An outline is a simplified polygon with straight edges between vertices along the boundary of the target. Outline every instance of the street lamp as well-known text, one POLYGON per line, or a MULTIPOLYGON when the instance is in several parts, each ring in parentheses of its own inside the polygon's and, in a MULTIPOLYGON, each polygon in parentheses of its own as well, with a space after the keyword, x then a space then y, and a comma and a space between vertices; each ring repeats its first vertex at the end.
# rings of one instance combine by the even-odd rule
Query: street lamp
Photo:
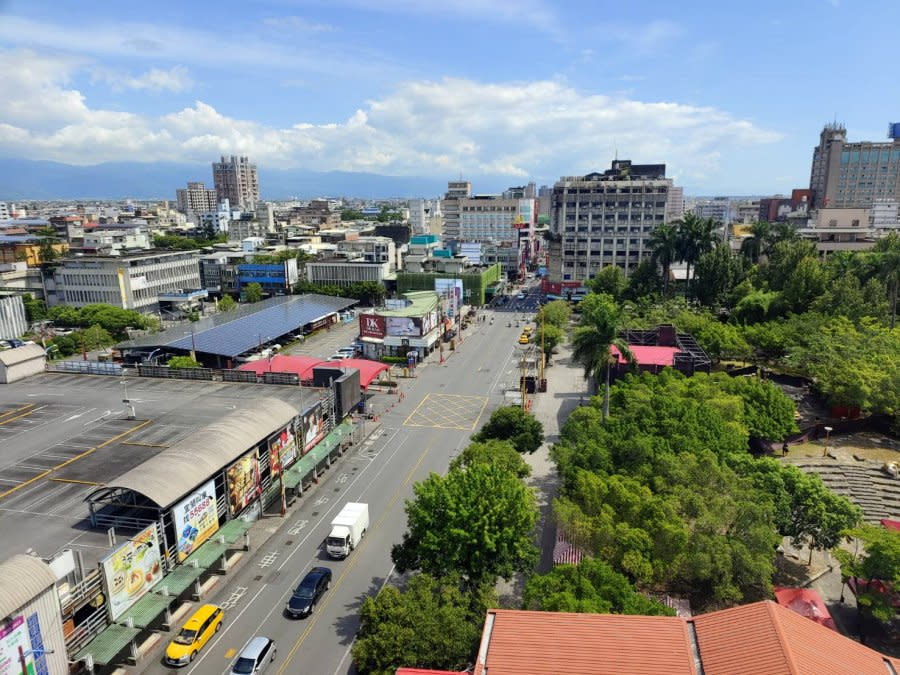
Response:
MULTIPOLYGON (((196 361, 195 333, 194 332, 193 324, 191 321, 190 326, 191 343, 192 345, 191 356, 192 360, 196 361)), ((187 336, 188 332, 185 332, 183 334, 187 336)))
POLYGON ((826 433, 825 445, 823 452, 823 457, 827 456, 828 448, 828 442, 831 431, 833 431, 833 428, 829 426, 825 426, 824 429, 826 433))

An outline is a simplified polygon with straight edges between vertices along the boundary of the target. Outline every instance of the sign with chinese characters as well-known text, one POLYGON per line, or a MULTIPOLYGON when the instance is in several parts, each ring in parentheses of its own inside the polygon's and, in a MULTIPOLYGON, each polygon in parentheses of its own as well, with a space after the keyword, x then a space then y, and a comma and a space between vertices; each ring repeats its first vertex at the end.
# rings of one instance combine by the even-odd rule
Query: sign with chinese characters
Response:
POLYGON ((163 577, 159 551, 159 544, 156 524, 151 524, 132 539, 124 543, 100 561, 106 585, 110 618, 114 622, 155 585, 163 577))
POLYGON ((173 510, 173 517, 177 539, 177 554, 178 562, 182 562, 198 547, 212 536, 218 529, 217 503, 215 493, 214 481, 210 480, 175 506, 173 510))
POLYGON ((233 517, 251 503, 260 490, 259 465, 256 448, 245 455, 227 469, 226 474, 229 508, 233 517))
POLYGON ((269 439, 269 463, 273 476, 290 467, 296 461, 298 454, 296 439, 291 425, 287 425, 280 433, 275 435, 269 439))
MULTIPOLYGON (((19 656, 20 647, 24 653, 32 649, 28 636, 28 633, 23 616, 17 616, 4 628, 0 630, 0 675, 17 675, 22 672, 19 656)), ((36 675, 34 659, 29 654, 26 658, 25 672, 29 675, 36 675)))

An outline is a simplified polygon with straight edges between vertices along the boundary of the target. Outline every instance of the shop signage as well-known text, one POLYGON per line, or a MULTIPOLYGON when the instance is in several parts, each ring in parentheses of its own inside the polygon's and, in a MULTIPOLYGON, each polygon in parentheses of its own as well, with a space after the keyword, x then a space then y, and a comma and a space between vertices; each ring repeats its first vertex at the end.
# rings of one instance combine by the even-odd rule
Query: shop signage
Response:
POLYGON ((385 316, 373 314, 362 314, 359 316, 360 326, 360 333, 361 337, 367 337, 377 339, 383 339, 386 334, 385 316))
POLYGON ((177 539, 177 557, 179 562, 183 561, 197 548, 218 530, 218 524, 217 503, 215 493, 214 480, 209 480, 206 484, 177 504, 173 510, 173 516, 177 539))

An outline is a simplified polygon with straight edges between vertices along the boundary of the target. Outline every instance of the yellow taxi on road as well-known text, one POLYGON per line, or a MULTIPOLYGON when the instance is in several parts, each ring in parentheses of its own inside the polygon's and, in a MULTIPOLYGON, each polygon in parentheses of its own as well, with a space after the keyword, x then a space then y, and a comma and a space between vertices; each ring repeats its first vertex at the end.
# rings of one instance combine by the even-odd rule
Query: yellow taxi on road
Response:
POLYGON ((522 334, 530 337, 531 334, 533 329, 531 325, 526 325, 523 329, 522 334))
POLYGON ((523 333, 519 338, 518 343, 523 345, 529 343, 530 339, 528 335, 523 333))
POLYGON ((173 638, 166 650, 165 661, 168 665, 181 666, 186 665, 194 660, 197 654, 221 627, 224 613, 220 607, 208 603, 199 608, 184 625, 178 635, 173 638))

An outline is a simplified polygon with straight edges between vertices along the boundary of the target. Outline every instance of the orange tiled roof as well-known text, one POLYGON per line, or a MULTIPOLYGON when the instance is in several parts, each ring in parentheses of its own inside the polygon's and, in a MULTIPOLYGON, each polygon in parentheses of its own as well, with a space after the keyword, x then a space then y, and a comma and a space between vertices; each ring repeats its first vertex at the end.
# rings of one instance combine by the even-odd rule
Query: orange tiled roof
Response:
POLYGON ((848 673, 859 675, 885 675, 888 671, 885 662, 891 662, 895 669, 899 661, 887 657, 844 636, 771 601, 763 601, 694 617, 694 621, 704 673, 708 675, 739 675, 743 674, 764 675, 842 675, 848 673))
POLYGON ((679 675, 696 675, 687 623, 675 617, 634 616, 499 610, 489 610, 473 675, 590 675, 632 673, 679 675))

